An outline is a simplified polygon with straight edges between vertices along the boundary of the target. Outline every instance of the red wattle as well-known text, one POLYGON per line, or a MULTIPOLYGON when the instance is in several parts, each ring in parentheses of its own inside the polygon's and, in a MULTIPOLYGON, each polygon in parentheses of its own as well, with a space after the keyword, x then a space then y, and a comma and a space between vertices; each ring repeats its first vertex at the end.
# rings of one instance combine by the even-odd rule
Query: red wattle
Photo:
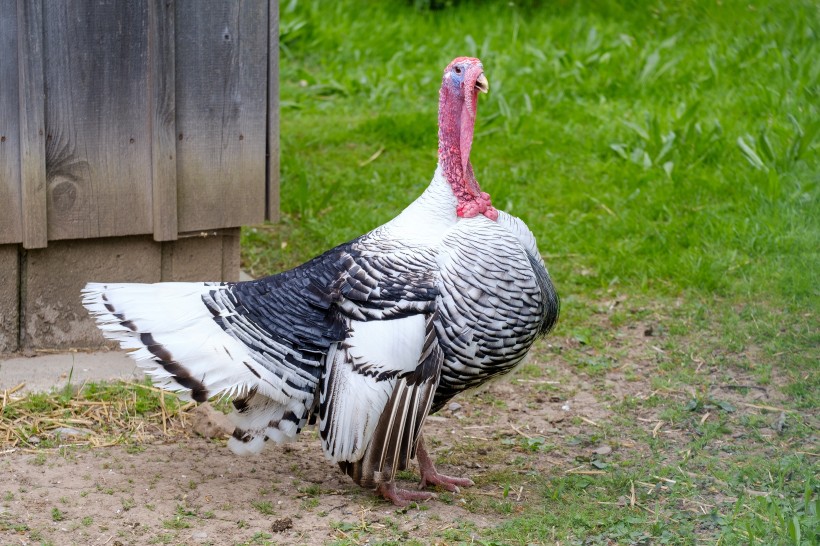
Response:
POLYGON ((490 197, 486 192, 482 192, 469 162, 474 133, 478 93, 476 82, 484 72, 479 59, 459 58, 447 67, 440 92, 439 115, 439 163, 457 201, 456 215, 460 218, 470 218, 482 214, 492 220, 498 219, 498 211, 492 207, 490 197), (459 80, 454 79, 454 74, 464 74, 459 80))

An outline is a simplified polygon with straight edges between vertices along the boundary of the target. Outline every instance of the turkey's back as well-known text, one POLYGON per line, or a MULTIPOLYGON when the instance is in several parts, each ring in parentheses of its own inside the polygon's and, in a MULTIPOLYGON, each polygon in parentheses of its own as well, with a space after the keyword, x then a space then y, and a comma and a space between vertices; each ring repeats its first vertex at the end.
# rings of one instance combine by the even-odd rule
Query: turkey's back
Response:
POLYGON ((558 297, 543 262, 538 254, 533 235, 519 219, 501 213, 500 221, 494 222, 482 216, 459 221, 442 240, 439 262, 441 281, 436 328, 445 359, 432 410, 436 411, 457 393, 480 385, 495 377, 509 372, 522 361, 538 335, 548 332, 557 319, 559 308, 558 297))

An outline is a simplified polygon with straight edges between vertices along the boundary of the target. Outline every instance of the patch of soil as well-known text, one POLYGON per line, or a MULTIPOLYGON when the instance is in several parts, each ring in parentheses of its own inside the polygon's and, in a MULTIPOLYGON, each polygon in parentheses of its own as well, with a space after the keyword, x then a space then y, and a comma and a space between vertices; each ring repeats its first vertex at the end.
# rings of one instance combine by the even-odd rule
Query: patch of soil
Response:
POLYGON ((342 538, 346 530, 390 524, 393 532, 420 538, 435 530, 468 522, 479 528, 491 523, 484 517, 470 513, 456 503, 430 502, 421 509, 399 511, 357 487, 332 464, 324 460, 317 438, 304 439, 291 445, 275 448, 253 458, 236 457, 222 444, 193 436, 172 442, 154 442, 139 451, 122 446, 92 450, 74 449, 64 456, 54 453, 44 458, 21 450, 0 459, 0 472, 4 477, 0 497, 7 500, 4 517, 18 528, 0 531, 0 543, 29 543, 30 535, 60 544, 100 544, 118 541, 122 544, 145 544, 169 541, 176 543, 243 543, 269 534, 277 544, 322 544, 334 538, 342 538))

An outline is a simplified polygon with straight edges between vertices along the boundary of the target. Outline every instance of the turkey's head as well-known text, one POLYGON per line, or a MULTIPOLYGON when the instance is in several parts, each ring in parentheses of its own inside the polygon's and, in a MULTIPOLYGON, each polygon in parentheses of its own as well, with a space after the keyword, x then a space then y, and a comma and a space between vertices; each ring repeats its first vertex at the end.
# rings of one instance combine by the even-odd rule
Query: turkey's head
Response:
POLYGON ((473 139, 478 95, 489 91, 489 83, 484 74, 483 65, 478 58, 460 57, 453 60, 445 69, 440 92, 439 113, 439 162, 458 202, 456 213, 459 217, 468 218, 483 214, 492 220, 497 220, 498 211, 492 207, 489 195, 481 190, 475 178, 469 159, 473 139))

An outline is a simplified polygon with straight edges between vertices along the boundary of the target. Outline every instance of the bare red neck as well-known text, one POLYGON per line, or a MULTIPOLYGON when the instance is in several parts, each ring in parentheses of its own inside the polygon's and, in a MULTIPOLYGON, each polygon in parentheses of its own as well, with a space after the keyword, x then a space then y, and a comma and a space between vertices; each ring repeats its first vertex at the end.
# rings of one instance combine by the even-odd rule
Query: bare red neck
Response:
POLYGON ((472 85, 463 91, 447 82, 446 77, 440 92, 439 113, 439 163, 447 180, 450 184, 458 203, 456 212, 459 217, 468 218, 483 214, 494 221, 498 218, 498 212, 492 207, 490 197, 487 193, 481 191, 469 160, 474 131, 478 91, 472 85))

